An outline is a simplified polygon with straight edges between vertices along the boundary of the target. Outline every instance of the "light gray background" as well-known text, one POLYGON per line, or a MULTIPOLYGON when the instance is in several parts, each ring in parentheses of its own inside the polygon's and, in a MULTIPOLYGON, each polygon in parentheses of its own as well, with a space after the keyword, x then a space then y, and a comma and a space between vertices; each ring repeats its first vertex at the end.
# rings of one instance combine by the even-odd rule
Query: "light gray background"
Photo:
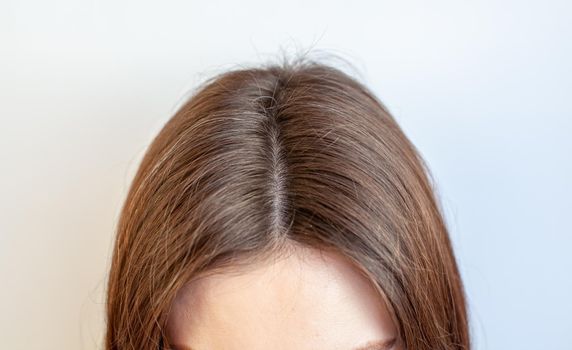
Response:
POLYGON ((113 230, 128 185, 145 147, 194 86, 208 76, 234 66, 271 60, 282 51, 294 53, 310 49, 315 52, 332 53, 347 59, 388 107, 427 160, 437 182, 469 298, 474 349, 572 349, 572 260, 571 256, 572 140, 572 6, 570 1, 279 1, 70 1, 0 1, 0 275, 0 340, 5 349, 102 349, 104 285, 110 255, 113 230))

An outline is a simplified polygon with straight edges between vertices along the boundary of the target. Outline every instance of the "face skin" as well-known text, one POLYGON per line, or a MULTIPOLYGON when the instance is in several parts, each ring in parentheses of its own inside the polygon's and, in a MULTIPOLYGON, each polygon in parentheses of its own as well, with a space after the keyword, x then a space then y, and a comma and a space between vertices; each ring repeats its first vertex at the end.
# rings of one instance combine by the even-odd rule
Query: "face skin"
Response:
POLYGON ((292 254, 270 262, 257 264, 239 273, 208 276, 190 283, 177 295, 168 319, 167 336, 174 350, 387 350, 402 350, 400 339, 385 348, 381 346, 366 346, 378 342, 394 340, 397 333, 385 304, 367 279, 359 273, 357 269, 341 256, 331 252, 319 252, 309 248, 298 249, 292 254))

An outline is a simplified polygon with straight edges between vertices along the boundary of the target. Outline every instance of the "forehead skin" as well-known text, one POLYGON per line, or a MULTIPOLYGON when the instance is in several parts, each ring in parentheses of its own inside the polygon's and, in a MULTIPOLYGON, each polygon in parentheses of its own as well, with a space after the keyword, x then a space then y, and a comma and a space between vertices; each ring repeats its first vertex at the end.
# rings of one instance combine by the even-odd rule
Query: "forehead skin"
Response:
POLYGON ((176 297, 167 322, 167 336, 175 350, 269 350, 352 350, 371 341, 389 339, 396 336, 396 329, 382 300, 370 283, 357 269, 341 256, 330 252, 321 252, 311 249, 302 249, 280 259, 254 265, 249 269, 238 273, 207 276, 188 284, 176 297))

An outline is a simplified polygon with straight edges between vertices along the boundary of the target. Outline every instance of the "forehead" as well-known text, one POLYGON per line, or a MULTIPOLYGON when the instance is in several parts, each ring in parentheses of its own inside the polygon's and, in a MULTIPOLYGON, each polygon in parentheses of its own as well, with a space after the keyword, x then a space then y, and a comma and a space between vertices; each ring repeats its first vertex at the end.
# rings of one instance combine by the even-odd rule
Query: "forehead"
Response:
POLYGON ((371 340, 387 339, 395 335, 395 329, 386 307, 368 279, 359 273, 358 269, 342 256, 336 253, 305 249, 278 259, 250 266, 248 270, 237 273, 207 276, 188 284, 176 297, 168 319, 167 332, 171 343, 185 345, 195 350, 236 350, 241 349, 260 350, 272 348, 278 350, 305 349, 350 350, 371 340))

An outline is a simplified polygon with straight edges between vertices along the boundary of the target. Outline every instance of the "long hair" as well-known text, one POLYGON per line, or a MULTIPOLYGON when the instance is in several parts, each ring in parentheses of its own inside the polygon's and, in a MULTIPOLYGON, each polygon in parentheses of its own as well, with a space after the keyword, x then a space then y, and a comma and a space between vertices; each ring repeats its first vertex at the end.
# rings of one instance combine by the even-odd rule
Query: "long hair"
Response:
POLYGON ((119 217, 107 288, 105 350, 155 350, 169 346, 163 329, 175 294, 188 282, 202 275, 247 264, 283 252, 296 245, 340 252, 349 258, 372 283, 386 303, 407 350, 469 350, 470 342, 465 293, 432 176, 425 162, 384 105, 364 84, 338 68, 306 58, 226 71, 206 80, 167 122, 147 149, 132 182, 119 217))

